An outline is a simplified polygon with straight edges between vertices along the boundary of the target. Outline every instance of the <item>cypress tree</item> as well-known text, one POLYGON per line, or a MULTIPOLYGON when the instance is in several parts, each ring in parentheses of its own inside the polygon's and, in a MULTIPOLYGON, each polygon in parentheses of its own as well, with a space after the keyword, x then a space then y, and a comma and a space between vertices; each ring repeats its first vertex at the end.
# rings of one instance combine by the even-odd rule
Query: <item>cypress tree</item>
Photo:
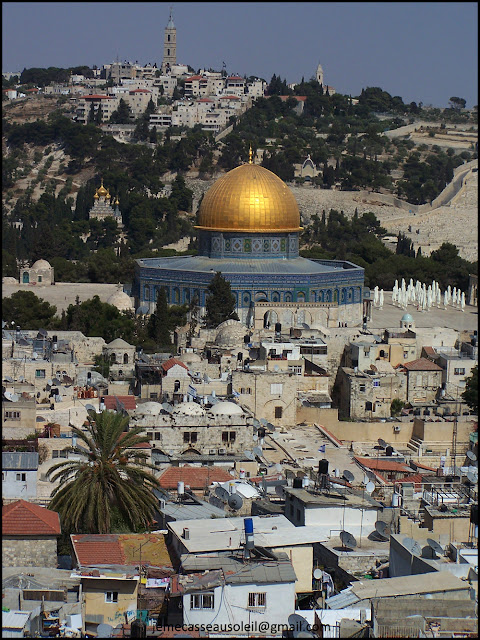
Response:
POLYGON ((171 348, 170 327, 170 319, 166 291, 164 287, 162 287, 158 294, 155 311, 150 317, 148 322, 147 331, 148 336, 159 346, 171 348))
POLYGON ((221 272, 216 272, 208 288, 208 296, 206 302, 206 313, 205 320, 207 327, 211 328, 216 327, 223 322, 229 319, 239 320, 235 310, 235 297, 232 293, 230 283, 222 276, 221 272))

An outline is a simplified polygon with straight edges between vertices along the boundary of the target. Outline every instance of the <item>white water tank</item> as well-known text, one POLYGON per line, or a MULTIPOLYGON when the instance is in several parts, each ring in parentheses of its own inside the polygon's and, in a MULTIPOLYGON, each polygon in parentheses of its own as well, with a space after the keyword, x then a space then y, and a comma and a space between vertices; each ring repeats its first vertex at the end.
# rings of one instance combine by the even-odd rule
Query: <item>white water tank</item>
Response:
POLYGON ((401 495, 395 492, 392 495, 391 506, 394 507, 399 507, 401 503, 401 495))
POLYGON ((177 492, 178 496, 180 496, 184 495, 185 492, 184 483, 183 481, 178 481, 177 484, 177 492))
POLYGON ((240 469, 239 472, 239 478, 241 479, 245 479, 246 474, 245 471, 246 470, 240 469))

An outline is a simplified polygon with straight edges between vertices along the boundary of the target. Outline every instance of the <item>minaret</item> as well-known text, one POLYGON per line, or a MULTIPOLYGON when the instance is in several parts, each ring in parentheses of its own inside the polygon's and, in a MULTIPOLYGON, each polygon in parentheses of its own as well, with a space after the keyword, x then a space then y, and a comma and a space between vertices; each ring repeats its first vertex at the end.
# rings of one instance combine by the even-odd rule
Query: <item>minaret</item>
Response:
POLYGON ((170 72, 172 65, 176 65, 176 30, 172 16, 172 8, 171 6, 169 20, 165 31, 164 46, 163 59, 161 69, 161 73, 164 74, 170 72))

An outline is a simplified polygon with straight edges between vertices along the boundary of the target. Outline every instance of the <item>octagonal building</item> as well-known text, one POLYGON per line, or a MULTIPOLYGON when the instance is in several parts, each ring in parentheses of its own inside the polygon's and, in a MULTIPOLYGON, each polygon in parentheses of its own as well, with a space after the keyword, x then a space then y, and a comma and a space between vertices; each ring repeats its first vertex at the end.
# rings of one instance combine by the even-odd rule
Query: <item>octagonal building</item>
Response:
POLYGON ((209 283, 218 270, 230 282, 240 320, 250 326, 262 321, 265 326, 280 322, 285 329, 292 326, 338 326, 338 322, 354 326, 361 325, 363 314, 364 269, 348 261, 310 260, 299 256, 300 212, 293 193, 281 179, 270 171, 252 163, 251 155, 249 163, 235 168, 216 181, 204 196, 198 214, 199 250, 197 256, 136 259, 135 277, 132 290, 138 314, 154 312, 158 291, 165 286, 169 303, 176 304, 190 303, 196 297, 203 312, 209 283))

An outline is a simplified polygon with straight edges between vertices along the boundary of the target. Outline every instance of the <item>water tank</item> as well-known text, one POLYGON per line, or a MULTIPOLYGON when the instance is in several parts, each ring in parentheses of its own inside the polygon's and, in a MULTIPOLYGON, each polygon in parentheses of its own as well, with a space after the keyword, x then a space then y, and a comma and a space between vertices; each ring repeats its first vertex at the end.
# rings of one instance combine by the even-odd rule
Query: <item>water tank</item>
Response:
POLYGON ((386 455, 387 457, 391 457, 393 454, 393 447, 389 445, 389 446, 386 447, 386 455))
POLYGON ((277 322, 276 324, 275 322, 275 332, 277 333, 281 333, 282 326, 281 323, 277 322))
POLYGON ((145 623, 141 618, 137 618, 132 621, 130 637, 133 638, 147 638, 147 628, 145 623))
POLYGON ((302 484, 303 488, 307 488, 309 485, 309 483, 310 481, 308 477, 304 477, 302 480, 302 484))
POLYGON ((182 536, 185 540, 189 540, 190 539, 190 535, 189 528, 185 528, 187 527, 183 528, 183 536, 182 536))
POLYGON ((401 497, 398 493, 394 492, 392 495, 391 506, 394 507, 399 507, 401 502, 401 497))
POLYGON ((303 479, 301 478, 297 478, 297 477, 293 479, 293 488, 295 489, 302 488, 303 486, 303 479))
POLYGON ((177 484, 177 493, 179 497, 185 494, 184 482, 183 481, 178 481, 177 484))
POLYGON ((241 479, 245 479, 246 475, 245 470, 241 469, 239 471, 239 478, 241 479))
POLYGON ((329 463, 327 459, 323 459, 319 461, 318 468, 318 473, 327 475, 329 471, 328 472, 329 467, 329 463))
POLYGON ((244 526, 246 542, 245 545, 246 549, 252 549, 254 546, 253 522, 253 518, 244 518, 244 526))

